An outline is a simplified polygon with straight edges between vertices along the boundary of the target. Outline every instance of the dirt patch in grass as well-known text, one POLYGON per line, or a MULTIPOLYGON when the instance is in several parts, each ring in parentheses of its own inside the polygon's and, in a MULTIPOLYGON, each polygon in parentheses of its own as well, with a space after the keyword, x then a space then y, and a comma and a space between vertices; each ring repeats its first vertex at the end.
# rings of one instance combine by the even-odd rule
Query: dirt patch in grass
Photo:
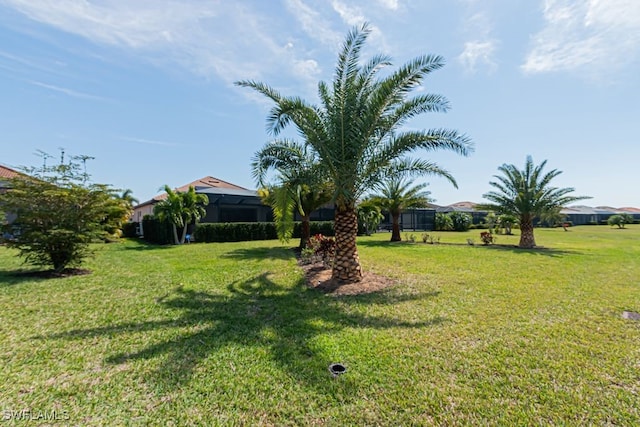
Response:
POLYGON ((316 263, 312 264, 300 264, 305 274, 307 285, 311 288, 317 289, 325 293, 337 296, 342 295, 355 295, 373 293, 387 288, 396 284, 396 280, 370 272, 363 272, 363 278, 360 282, 352 283, 343 283, 332 278, 332 270, 326 267, 321 263, 316 263))

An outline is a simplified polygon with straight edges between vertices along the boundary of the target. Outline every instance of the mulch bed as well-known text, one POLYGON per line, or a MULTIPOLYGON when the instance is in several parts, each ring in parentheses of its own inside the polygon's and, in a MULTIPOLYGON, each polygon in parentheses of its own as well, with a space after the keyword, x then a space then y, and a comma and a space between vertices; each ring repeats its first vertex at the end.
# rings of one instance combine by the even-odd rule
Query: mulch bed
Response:
POLYGON ((303 264, 299 263, 305 274, 307 285, 311 288, 317 289, 325 293, 336 296, 345 295, 356 295, 372 293, 391 287, 397 283, 395 280, 370 272, 363 272, 363 278, 360 282, 352 283, 343 283, 332 278, 332 270, 325 267, 323 263, 303 264))

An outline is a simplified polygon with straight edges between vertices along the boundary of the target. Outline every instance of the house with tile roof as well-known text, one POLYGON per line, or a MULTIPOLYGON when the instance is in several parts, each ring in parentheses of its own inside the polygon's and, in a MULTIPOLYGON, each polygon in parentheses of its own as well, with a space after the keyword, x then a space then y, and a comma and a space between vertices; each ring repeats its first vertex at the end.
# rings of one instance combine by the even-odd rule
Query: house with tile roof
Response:
MULTIPOLYGON (((0 164, 0 193, 6 191, 9 187, 9 180, 17 177, 21 175, 21 173, 10 168, 6 166, 0 164)), ((10 213, 6 213, 4 218, 0 218, 5 223, 11 224, 15 219, 15 215, 10 213)), ((0 225, 2 222, 0 220, 0 225)))
MULTIPOLYGON (((211 176, 207 176, 176 188, 175 191, 180 192, 186 191, 192 186, 198 194, 203 194, 207 196, 209 202, 206 208, 206 216, 199 221, 203 223, 228 222, 264 222, 273 221, 273 215, 270 207, 263 204, 259 197, 257 192, 211 176)), ((147 215, 152 215, 154 206, 167 197, 167 193, 161 193, 149 200, 135 206, 132 216, 131 221, 141 223, 143 218, 147 215)))
POLYGON ((19 176, 21 174, 20 173, 8 167, 1 164, 0 165, 0 190, 3 190, 7 188, 8 183, 8 179, 14 178, 19 176))

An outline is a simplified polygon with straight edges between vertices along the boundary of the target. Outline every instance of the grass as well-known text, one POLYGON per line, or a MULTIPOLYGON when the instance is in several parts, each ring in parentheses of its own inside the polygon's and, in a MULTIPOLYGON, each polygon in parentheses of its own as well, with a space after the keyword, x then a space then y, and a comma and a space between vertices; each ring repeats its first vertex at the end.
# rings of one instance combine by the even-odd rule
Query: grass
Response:
MULTIPOLYGON (((49 280, 13 274, 24 267, 10 250, 0 246, 0 409, 7 425, 22 425, 24 417, 59 416, 58 424, 85 425, 508 425, 559 424, 640 425, 640 322, 621 318, 623 310, 640 311, 640 226, 630 226, 624 230, 584 226, 570 229, 536 229, 536 240, 545 250, 522 250, 507 246, 467 246, 468 237, 479 243, 479 232, 439 233, 441 245, 417 243, 387 243, 388 232, 358 240, 363 268, 397 278, 400 284, 382 293, 335 298, 306 288, 291 251, 274 241, 154 247, 135 241, 99 246, 97 256, 86 264, 93 274, 49 280), (326 369, 331 362, 344 362, 348 373, 334 380, 326 369)), ((499 236, 498 244, 517 245, 517 236, 499 236)))

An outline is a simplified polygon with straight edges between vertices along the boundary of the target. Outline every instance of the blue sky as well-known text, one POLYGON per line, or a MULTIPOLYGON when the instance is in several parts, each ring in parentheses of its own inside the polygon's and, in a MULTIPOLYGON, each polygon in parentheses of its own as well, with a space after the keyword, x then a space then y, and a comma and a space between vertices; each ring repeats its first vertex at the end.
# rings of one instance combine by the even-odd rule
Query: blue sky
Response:
POLYGON ((450 127, 470 135, 476 151, 467 158, 447 152, 415 153, 449 170, 460 184, 457 190, 442 178, 426 177, 432 195, 441 205, 466 200, 480 202, 500 164, 523 164, 530 153, 536 163, 548 159, 547 168, 564 171, 553 183, 576 188, 576 194, 593 196, 587 205, 640 206, 640 106, 640 0, 219 0, 0 0, 0 163, 10 166, 38 165, 37 149, 56 155, 60 146, 70 153, 96 157, 87 166, 95 181, 131 189, 141 202, 155 195, 165 183, 173 187, 210 175, 253 189, 249 160, 270 138, 264 127, 269 104, 250 90, 235 87, 232 82, 246 78, 264 81, 285 94, 299 95, 315 103, 318 80, 331 80, 338 50, 347 31, 367 20, 373 29, 364 56, 379 52, 390 54, 396 67, 420 54, 442 54, 448 65, 428 77, 422 89, 447 96, 453 108, 446 114, 426 114, 407 123, 410 128, 450 127))

